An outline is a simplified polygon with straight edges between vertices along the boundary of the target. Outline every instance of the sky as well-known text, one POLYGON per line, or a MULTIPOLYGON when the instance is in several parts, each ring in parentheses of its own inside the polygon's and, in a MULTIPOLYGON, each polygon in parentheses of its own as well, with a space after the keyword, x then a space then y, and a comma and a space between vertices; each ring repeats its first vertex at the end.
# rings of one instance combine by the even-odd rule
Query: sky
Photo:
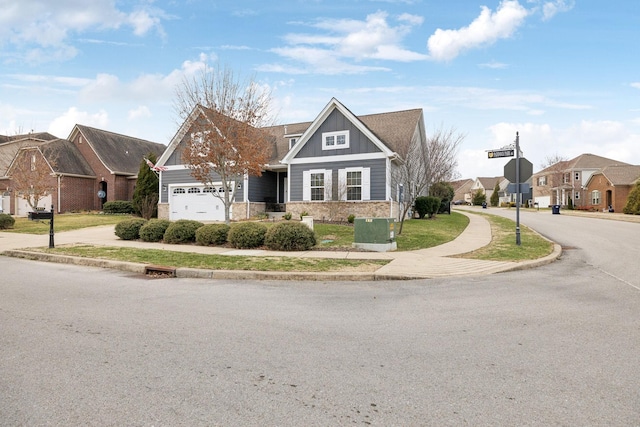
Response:
POLYGON ((439 130, 454 130, 465 137, 458 154, 458 173, 461 178, 502 176, 507 159, 488 159, 487 151, 512 144, 518 131, 522 155, 533 163, 535 172, 550 158, 569 158, 590 153, 640 165, 640 2, 636 0, 396 0, 288 0, 268 1, 156 0, 0 0, 0 135, 46 131, 65 139, 76 123, 167 144, 178 130, 179 120, 174 108, 175 88, 183 79, 195 76, 204 67, 227 67, 240 77, 252 78, 271 90, 278 124, 313 120, 334 96, 356 115, 423 108, 428 137, 439 130))

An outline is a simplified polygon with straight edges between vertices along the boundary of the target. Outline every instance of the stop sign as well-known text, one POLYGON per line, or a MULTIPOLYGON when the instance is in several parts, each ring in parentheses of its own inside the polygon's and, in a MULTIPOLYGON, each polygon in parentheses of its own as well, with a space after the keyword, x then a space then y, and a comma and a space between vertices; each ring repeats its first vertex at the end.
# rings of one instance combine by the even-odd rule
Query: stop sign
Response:
POLYGON ((504 176, 508 181, 513 183, 517 181, 521 183, 525 182, 532 176, 533 172, 533 164, 525 158, 519 158, 520 163, 519 172, 519 180, 516 179, 516 165, 517 159, 513 159, 508 162, 504 168, 504 176))

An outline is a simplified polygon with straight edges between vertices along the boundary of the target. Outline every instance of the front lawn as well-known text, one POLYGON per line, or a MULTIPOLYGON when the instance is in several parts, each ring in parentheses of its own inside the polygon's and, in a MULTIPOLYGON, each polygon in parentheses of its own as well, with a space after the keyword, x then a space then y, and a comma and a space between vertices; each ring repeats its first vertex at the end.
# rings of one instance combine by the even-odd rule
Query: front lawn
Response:
MULTIPOLYGON (((74 230, 90 227, 108 225, 114 225, 126 219, 132 218, 134 216, 119 214, 78 214, 71 213, 67 214, 60 214, 54 215, 54 232, 58 232, 74 230)), ((14 217, 15 223, 13 228, 1 231, 31 234, 48 234, 50 226, 48 220, 42 221, 32 221, 25 217, 14 217)))

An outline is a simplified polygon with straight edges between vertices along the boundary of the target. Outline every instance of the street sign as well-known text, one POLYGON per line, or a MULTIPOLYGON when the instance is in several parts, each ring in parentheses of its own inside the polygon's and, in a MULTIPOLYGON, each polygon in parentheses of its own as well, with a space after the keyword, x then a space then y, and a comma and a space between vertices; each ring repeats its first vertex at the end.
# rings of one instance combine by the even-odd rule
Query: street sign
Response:
POLYGON ((519 173, 519 179, 516 179, 516 159, 512 159, 505 165, 504 170, 504 176, 509 182, 514 183, 517 181, 521 183, 525 182, 532 176, 533 172, 533 164, 523 157, 519 158, 520 162, 519 173))
POLYGON ((495 158, 512 157, 516 154, 514 149, 500 149, 498 150, 492 150, 488 151, 488 158, 490 159, 495 158))

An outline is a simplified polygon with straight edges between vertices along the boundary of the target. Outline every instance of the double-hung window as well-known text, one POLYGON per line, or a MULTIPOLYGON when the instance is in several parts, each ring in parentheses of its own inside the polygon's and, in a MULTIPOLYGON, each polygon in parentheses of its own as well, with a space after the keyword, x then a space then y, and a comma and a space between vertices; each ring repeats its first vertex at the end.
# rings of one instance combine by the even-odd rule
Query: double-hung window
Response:
POLYGON ((324 199, 325 192, 324 173, 310 173, 310 181, 311 201, 323 201, 324 199))
POLYGON ((331 200, 332 186, 332 171, 323 169, 316 169, 312 170, 303 171, 303 201, 324 201, 331 200))
POLYGON ((595 190, 593 191, 592 192, 592 205, 598 205, 600 204, 601 194, 599 190, 595 190))
POLYGON ((370 168, 356 167, 351 168, 341 169, 338 170, 338 196, 339 200, 352 201, 359 201, 370 200, 370 168))
POLYGON ((362 200, 362 171, 346 171, 346 199, 349 201, 362 200))

